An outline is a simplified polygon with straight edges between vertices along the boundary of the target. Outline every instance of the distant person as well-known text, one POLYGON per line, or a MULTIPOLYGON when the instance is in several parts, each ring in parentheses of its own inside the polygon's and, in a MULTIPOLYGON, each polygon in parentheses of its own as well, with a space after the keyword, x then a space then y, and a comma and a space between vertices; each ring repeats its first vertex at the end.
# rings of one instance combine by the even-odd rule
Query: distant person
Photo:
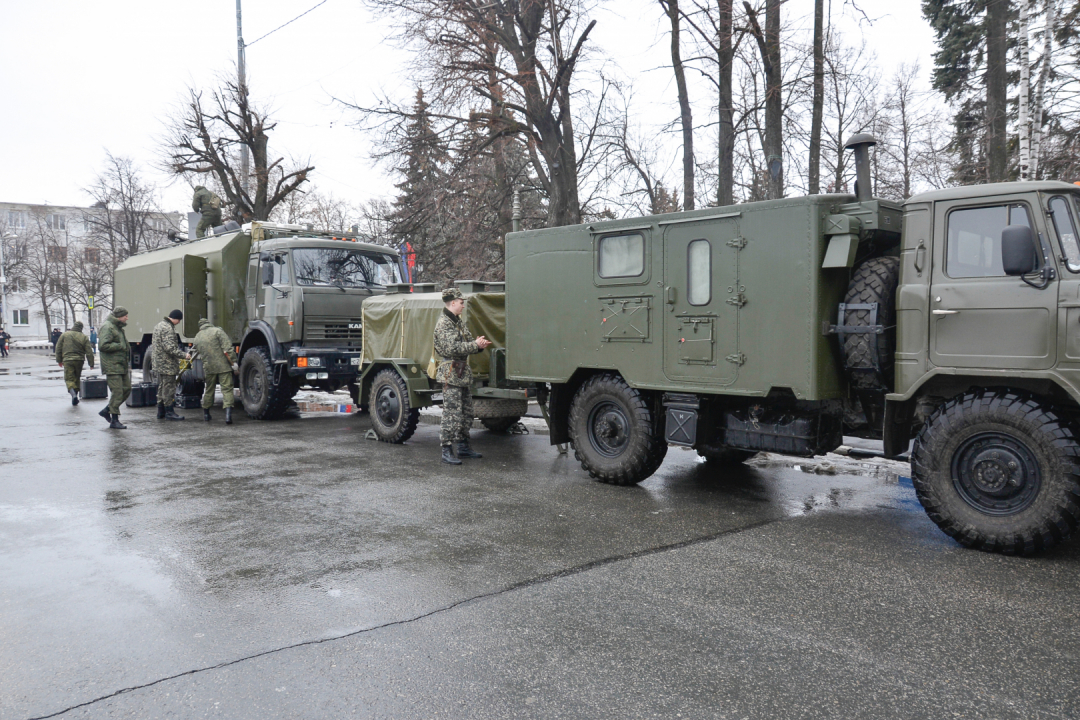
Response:
POLYGON ((202 214, 196 230, 196 238, 204 238, 207 230, 222 224, 222 205, 220 197, 203 186, 198 184, 194 190, 192 206, 193 210, 202 214))
POLYGON ((7 333, 5 329, 0 328, 0 357, 8 357, 8 342, 11 336, 7 333))
POLYGON ((205 390, 202 402, 204 413, 204 420, 208 421, 212 420, 210 410, 213 404, 216 386, 220 384, 222 393, 226 424, 232 424, 232 411, 235 402, 232 365, 236 363, 236 355, 230 340, 222 329, 211 324, 207 318, 199 319, 199 331, 193 340, 193 344, 203 364, 205 380, 205 390))
POLYGON ((116 306, 105 322, 100 335, 100 361, 101 371, 105 374, 110 393, 109 404, 98 413, 109 422, 112 429, 128 429, 119 420, 120 406, 129 397, 131 390, 130 357, 130 348, 124 329, 128 320, 128 310, 122 306, 116 306))
POLYGON ((84 326, 80 321, 76 321, 70 330, 62 334, 57 341, 55 349, 55 358, 59 365, 64 368, 64 379, 74 407, 79 404, 80 382, 84 359, 92 370, 95 363, 93 350, 90 341, 82 331, 84 326))
POLYGON ((62 333, 58 328, 54 328, 50 335, 50 340, 52 347, 52 349, 55 353, 57 343, 62 333))
POLYGON ((153 350, 152 367, 158 378, 157 409, 157 419, 184 420, 184 417, 175 413, 175 398, 180 359, 190 358, 190 353, 180 349, 177 338, 176 327, 183 318, 182 310, 175 309, 154 327, 152 343, 153 350))
POLYGON ((465 307, 465 300, 457 287, 443 289, 442 297, 445 307, 434 329, 434 350, 441 359, 436 372, 436 381, 443 383, 443 402, 440 435, 443 462, 454 465, 461 465, 461 458, 479 458, 483 456, 470 448, 469 433, 475 415, 471 393, 472 374, 468 359, 469 355, 478 353, 493 344, 483 336, 472 338, 460 317, 465 307))
POLYGON ((89 339, 95 353, 97 352, 98 337, 96 329, 91 325, 89 339))

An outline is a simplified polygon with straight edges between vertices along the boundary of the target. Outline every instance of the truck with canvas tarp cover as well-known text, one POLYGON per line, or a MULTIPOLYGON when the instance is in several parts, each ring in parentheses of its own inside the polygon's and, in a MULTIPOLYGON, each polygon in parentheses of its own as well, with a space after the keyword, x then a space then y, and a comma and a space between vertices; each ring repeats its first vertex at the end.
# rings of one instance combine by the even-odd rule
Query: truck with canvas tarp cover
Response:
MULTIPOLYGON (((417 426, 420 409, 441 402, 441 388, 434 380, 438 362, 433 345, 433 330, 445 306, 440 292, 434 292, 435 286, 424 284, 390 286, 386 294, 366 300, 363 306, 363 370, 359 382, 359 397, 367 399, 373 430, 381 441, 401 444, 411 437, 417 426)), ((476 416, 490 431, 505 432, 527 413, 528 389, 507 382, 505 338, 506 317, 503 284, 474 281, 457 281, 467 302, 462 319, 473 336, 483 335, 492 342, 492 347, 468 358, 474 379, 472 391, 476 416)))
MULTIPOLYGON (((128 337, 133 339, 133 366, 152 375, 150 343, 154 326, 173 309, 181 309, 185 317, 178 327, 181 342, 191 343, 202 317, 223 328, 237 348, 239 357, 238 386, 246 413, 257 419, 273 419, 282 416, 300 386, 332 391, 348 386, 357 404, 362 342, 362 303, 402 280, 399 254, 390 248, 362 242, 354 232, 318 232, 301 226, 256 222, 243 226, 214 228, 210 236, 131 256, 115 270, 115 301, 129 308, 128 337)), ((198 394, 200 380, 190 372, 182 378, 180 393, 198 394)))
POLYGON ((508 234, 506 241, 506 355, 508 381, 546 385, 552 444, 570 442, 582 467, 601 482, 636 484, 657 470, 670 444, 691 447, 713 465, 740 462, 761 451, 808 456, 836 450, 845 434, 880 439, 891 458, 909 451, 915 492, 933 522, 965 546, 1022 555, 1052 546, 1072 534, 1080 520, 1080 248, 1077 231, 1080 187, 1060 182, 1000 183, 924 193, 899 204, 872 198, 869 149, 876 141, 864 134, 851 139, 858 179, 854 193, 802 197, 508 234))

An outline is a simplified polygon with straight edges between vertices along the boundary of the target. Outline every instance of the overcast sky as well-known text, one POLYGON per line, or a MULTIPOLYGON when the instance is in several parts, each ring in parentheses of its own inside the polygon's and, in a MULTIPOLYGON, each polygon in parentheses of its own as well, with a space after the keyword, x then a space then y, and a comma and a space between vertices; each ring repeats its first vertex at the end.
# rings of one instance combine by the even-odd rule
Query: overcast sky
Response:
MULTIPOLYGON (((0 143, 0 201, 87 206, 86 188, 103 168, 106 151, 136 160, 147 179, 159 185, 164 211, 187 210, 191 193, 187 185, 171 180, 152 166, 159 154, 164 122, 175 112, 188 87, 211 87, 216 77, 234 73, 237 52, 235 0, 186 0, 179 2, 136 0, 0 0, 5 31, 0 47, 0 143)), ((332 99, 337 96, 367 103, 381 93, 407 99, 415 93, 404 66, 408 57, 398 48, 389 26, 374 19, 359 0, 329 0, 286 27, 259 39, 320 2, 316 0, 245 0, 242 14, 249 83, 256 100, 270 106, 279 125, 271 137, 271 153, 312 159, 314 187, 354 202, 393 197, 395 177, 370 161, 371 139, 349 125, 355 116, 332 99)), ((668 42, 656 0, 607 0, 591 15, 599 22, 590 40, 608 55, 610 68, 635 85, 635 98, 657 99, 642 106, 655 125, 677 116, 675 89, 667 63, 668 42)), ((877 54, 884 77, 890 76, 899 62, 919 61, 925 78, 932 64, 933 38, 915 0, 864 0, 859 6, 874 22, 856 22, 844 2, 832 2, 834 19, 853 43, 862 35, 877 54)), ((789 0, 784 6, 785 18, 808 22, 813 0, 789 0)))

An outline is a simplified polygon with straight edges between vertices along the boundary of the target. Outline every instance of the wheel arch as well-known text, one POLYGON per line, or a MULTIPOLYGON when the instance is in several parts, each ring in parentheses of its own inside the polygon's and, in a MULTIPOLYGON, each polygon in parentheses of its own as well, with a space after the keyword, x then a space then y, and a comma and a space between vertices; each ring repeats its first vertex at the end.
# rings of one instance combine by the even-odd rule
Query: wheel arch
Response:
POLYGON ((240 344, 240 358, 252 347, 259 346, 267 347, 273 361, 277 361, 286 359, 284 348, 277 340, 276 335, 270 325, 263 321, 255 320, 249 322, 249 327, 240 344))
POLYGON ((420 364, 413 360, 397 358, 379 358, 374 360, 363 369, 355 382, 359 387, 359 396, 362 400, 368 397, 375 377, 384 369, 391 369, 397 372, 408 389, 410 405, 415 408, 425 407, 433 404, 429 393, 423 393, 418 391, 431 389, 431 382, 427 376, 422 370, 420 364))

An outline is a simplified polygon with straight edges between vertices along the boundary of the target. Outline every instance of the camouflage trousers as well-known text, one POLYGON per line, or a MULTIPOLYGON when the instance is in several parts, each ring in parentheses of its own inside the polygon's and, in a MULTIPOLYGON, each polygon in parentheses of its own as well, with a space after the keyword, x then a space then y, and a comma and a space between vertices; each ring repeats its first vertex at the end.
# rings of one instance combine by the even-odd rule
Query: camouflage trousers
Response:
POLYGON ((222 224, 222 215, 220 210, 215 213, 203 213, 196 229, 196 237, 201 238, 205 236, 207 230, 222 224))
POLYGON ((205 377, 205 390, 202 402, 202 407, 207 410, 213 406, 216 386, 220 384, 223 396, 223 408, 234 408, 235 399, 233 381, 233 374, 231 370, 229 372, 221 373, 207 373, 205 377))
POLYGON ((177 375, 172 373, 158 374, 158 381, 157 404, 162 405, 167 408, 174 405, 177 385, 177 375))
POLYGON ((110 413, 119 415, 121 406, 131 393, 131 377, 130 372, 122 375, 118 374, 112 374, 106 375, 107 384, 110 392, 110 399, 108 407, 110 413))
POLYGON ((462 387, 443 384, 443 399, 440 438, 441 445, 448 446, 455 442, 468 441, 469 433, 475 413, 471 393, 471 387, 462 387))
POLYGON ((80 359, 76 361, 68 361, 63 363, 64 371, 64 377, 67 389, 69 390, 73 389, 80 390, 80 382, 84 361, 80 359))

